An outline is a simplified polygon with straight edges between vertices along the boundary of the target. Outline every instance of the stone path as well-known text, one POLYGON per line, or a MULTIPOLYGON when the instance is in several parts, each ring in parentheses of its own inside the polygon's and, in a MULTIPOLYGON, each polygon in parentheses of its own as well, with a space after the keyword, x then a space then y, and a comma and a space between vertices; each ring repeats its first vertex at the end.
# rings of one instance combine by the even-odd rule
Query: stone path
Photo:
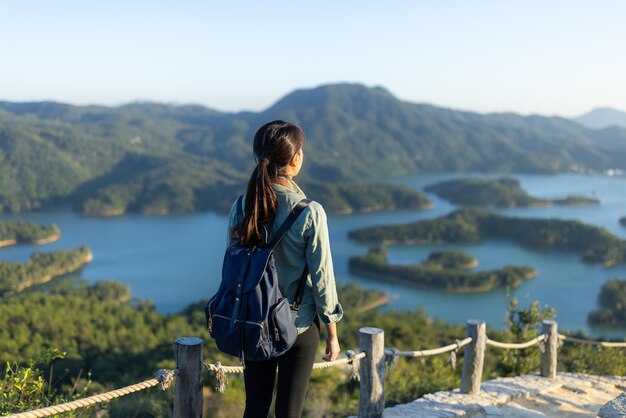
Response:
POLYGON ((430 394, 410 403, 384 409, 384 418, 429 417, 504 417, 511 418, 542 417, 564 417, 568 418, 595 417, 602 406, 626 390, 626 377, 598 376, 568 373, 559 373, 556 380, 543 379, 537 375, 530 375, 508 378, 500 378, 482 383, 480 395, 463 395, 457 389, 430 394))

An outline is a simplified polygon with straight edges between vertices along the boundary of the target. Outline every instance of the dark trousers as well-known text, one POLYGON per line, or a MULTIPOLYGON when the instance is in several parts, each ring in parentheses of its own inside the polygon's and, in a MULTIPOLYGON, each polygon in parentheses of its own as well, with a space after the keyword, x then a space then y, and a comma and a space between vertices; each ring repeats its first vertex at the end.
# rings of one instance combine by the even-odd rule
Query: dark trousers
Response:
POLYGON ((319 326, 316 320, 304 333, 298 336, 293 346, 284 354, 277 358, 266 361, 252 362, 246 362, 244 372, 246 399, 244 418, 266 418, 268 414, 272 400, 277 368, 278 368, 278 381, 275 408, 276 418, 296 418, 301 416, 312 366, 314 362, 319 342, 319 326))

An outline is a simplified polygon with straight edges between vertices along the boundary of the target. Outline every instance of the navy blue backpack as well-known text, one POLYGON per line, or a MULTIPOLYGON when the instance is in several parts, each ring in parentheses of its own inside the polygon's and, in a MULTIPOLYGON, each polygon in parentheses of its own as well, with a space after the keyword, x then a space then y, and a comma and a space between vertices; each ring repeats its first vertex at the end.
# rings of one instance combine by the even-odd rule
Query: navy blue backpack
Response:
MULTIPOLYGON (((292 310, 297 311, 301 302, 309 267, 303 271, 294 303, 290 305, 288 299, 281 294, 278 284, 278 277, 274 263, 273 250, 309 203, 308 199, 303 199, 293 209, 269 243, 262 246, 247 246, 236 242, 230 245, 226 251, 223 264, 221 283, 217 292, 204 307, 209 332, 222 352, 239 357, 242 362, 267 360, 279 356, 288 350, 296 340, 297 334, 292 310)), ((242 206, 243 196, 237 200, 237 220, 241 221, 243 214, 242 206)))

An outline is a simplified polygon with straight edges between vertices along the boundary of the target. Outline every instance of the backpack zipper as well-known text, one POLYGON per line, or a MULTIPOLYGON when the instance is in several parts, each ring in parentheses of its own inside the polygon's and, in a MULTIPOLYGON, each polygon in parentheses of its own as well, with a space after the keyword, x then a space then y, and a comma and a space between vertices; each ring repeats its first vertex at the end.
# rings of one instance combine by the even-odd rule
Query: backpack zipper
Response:
POLYGON ((284 298, 277 304, 271 316, 272 323, 274 330, 274 338, 278 343, 280 340, 280 335, 279 330, 276 323, 275 314, 278 309, 279 309, 279 305, 281 305, 288 302, 286 298, 284 298))
POLYGON ((275 317, 274 313, 271 317, 272 323, 274 330, 274 338, 276 341, 280 341, 280 336, 278 328, 276 324, 275 317))
POLYGON ((274 323, 274 336, 276 341, 280 341, 280 337, 278 329, 274 323))
MULTIPOLYGON (((267 335, 265 326, 263 322, 246 321, 242 321, 238 319, 235 319, 235 322, 243 322, 246 324, 253 325, 261 327, 261 331, 262 337, 263 339, 267 339, 267 335)), ((212 315, 212 317, 220 318, 231 321, 229 320, 231 319, 227 317, 222 315, 216 314, 217 315, 212 315)))

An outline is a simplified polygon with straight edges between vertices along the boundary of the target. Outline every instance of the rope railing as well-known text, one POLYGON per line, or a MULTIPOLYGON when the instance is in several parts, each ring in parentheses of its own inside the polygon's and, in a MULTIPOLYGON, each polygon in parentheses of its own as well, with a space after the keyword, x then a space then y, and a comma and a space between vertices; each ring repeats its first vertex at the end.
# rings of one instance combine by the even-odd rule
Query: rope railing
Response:
MULTIPOLYGON (((319 362, 312 365, 313 370, 349 365, 353 368, 351 377, 359 380, 359 370, 366 373, 366 378, 361 383, 359 399, 359 416, 379 416, 378 412, 384 407, 384 398, 378 394, 384 382, 384 369, 390 367, 395 357, 422 357, 433 356, 449 352, 453 368, 456 364, 456 353, 465 346, 465 358, 461 380, 461 393, 476 393, 480 388, 484 350, 486 345, 504 349, 523 349, 538 345, 541 355, 541 376, 554 379, 556 375, 556 352, 562 341, 612 348, 626 348, 626 342, 614 342, 587 340, 557 333, 557 324, 553 321, 544 321, 542 334, 531 340, 520 343, 511 343, 499 342, 486 337, 484 322, 471 320, 467 324, 467 338, 439 348, 415 351, 399 351, 395 349, 384 349, 384 332, 376 328, 361 328, 360 333, 360 352, 346 351, 346 357, 329 362, 319 362)), ((218 362, 212 364, 201 362, 202 340, 198 338, 181 338, 176 340, 175 347, 177 370, 158 370, 155 378, 115 390, 62 404, 31 411, 10 415, 5 418, 40 418, 62 413, 108 401, 161 384, 163 390, 167 389, 176 375, 180 380, 176 392, 174 403, 174 414, 177 418, 191 416, 189 410, 201 411, 202 400, 200 371, 204 369, 215 375, 217 383, 216 388, 217 392, 224 392, 227 383, 226 374, 243 373, 244 366, 226 366, 218 362), (194 363, 201 367, 192 373, 194 363), (197 381, 197 385, 188 379, 191 375, 197 381), (195 390, 200 390, 199 394, 194 395, 195 390)))
POLYGON ((486 338, 486 344, 495 347, 505 349, 523 349, 531 347, 542 342, 546 340, 546 336, 547 335, 543 334, 529 341, 521 343, 505 343, 496 341, 486 338))
MULTIPOLYGON (((361 328, 360 333, 360 354, 349 353, 347 358, 331 362, 315 363, 312 369, 325 368, 348 364, 353 366, 353 375, 359 376, 355 372, 358 360, 366 358, 366 362, 360 362, 360 372, 366 374, 360 385, 359 404, 359 417, 379 416, 384 408, 384 397, 382 396, 385 378, 385 370, 389 371, 396 357, 424 357, 450 353, 450 362, 455 368, 457 353, 463 347, 465 351, 465 358, 461 380, 461 393, 474 394, 479 392, 486 346, 509 350, 518 350, 538 346, 541 358, 540 375, 549 379, 556 379, 557 350, 563 341, 596 345, 606 347, 626 347, 626 342, 612 342, 590 341, 558 334, 556 321, 544 321, 541 334, 531 340, 517 343, 503 342, 490 339, 486 334, 485 322, 472 320, 467 322, 467 333, 466 338, 438 348, 410 351, 402 351, 392 348, 384 349, 384 332, 376 328, 361 328)), ((218 382, 216 389, 223 391, 226 386, 219 382, 225 382, 225 373, 243 373, 243 367, 223 366, 217 363, 213 365, 206 365, 207 370, 215 374, 218 382)))
POLYGON ((398 351, 394 349, 389 349, 385 350, 385 354, 389 356, 400 357, 421 357, 432 356, 449 352, 458 350, 471 342, 473 338, 469 337, 462 340, 457 340, 456 342, 449 345, 433 349, 424 350, 418 351, 398 351))
POLYGON ((227 373, 231 374, 242 373, 244 372, 244 366, 223 366, 219 361, 212 364, 208 363, 203 363, 203 367, 207 370, 212 373, 227 373))
MULTIPOLYGON (((413 351, 400 351, 393 349, 385 349, 384 351, 386 356, 399 357, 424 357, 437 355, 458 350, 463 347, 472 342, 472 338, 468 337, 462 340, 458 340, 454 343, 444 346, 432 349, 413 351)), ((351 351, 347 351, 346 358, 336 360, 329 362, 318 362, 313 364, 312 369, 315 370, 329 368, 344 365, 353 365, 353 362, 362 359, 366 357, 366 352, 355 354, 351 351)), ((221 378, 221 374, 236 374, 244 372, 244 366, 228 366, 222 365, 219 361, 214 363, 204 363, 203 368, 221 378)), ((506 344, 488 340, 492 345, 503 348, 525 348, 541 341, 546 337, 543 335, 535 339, 526 343, 518 344, 506 344)))
MULTIPOLYGON (((392 366, 395 357, 420 357, 431 356, 450 352, 450 362, 453 368, 456 364, 457 354, 460 348, 465 346, 465 359, 462 372, 460 389, 462 393, 473 394, 479 393, 486 346, 509 350, 520 350, 538 346, 540 354, 540 376, 551 379, 556 379, 557 352, 563 341, 595 345, 604 347, 621 348, 626 348, 626 342, 607 342, 586 340, 562 335, 557 333, 557 323, 553 321, 543 321, 541 334, 531 340, 523 342, 502 342, 490 339, 486 334, 486 324, 482 321, 470 320, 467 324, 466 339, 446 346, 427 350, 413 351, 400 351, 392 348, 384 350, 384 363, 387 370, 392 366)), ((373 397, 371 402, 375 403, 373 397)))
POLYGON ((559 334, 558 338, 563 341, 578 343, 582 344, 614 348, 626 348, 626 342, 614 342, 598 341, 582 339, 570 336, 559 334))
MULTIPOLYGON (((432 356, 458 350, 468 344, 472 342, 472 337, 468 337, 463 340, 458 340, 454 343, 449 345, 433 349, 414 351, 399 351, 395 349, 385 349, 385 353, 387 356, 400 357, 423 357, 432 356)), ((500 342, 486 338, 486 344, 499 348, 506 349, 524 349, 540 343, 546 339, 546 335, 543 334, 529 341, 521 343, 506 343, 500 342)), ((609 346, 618 346, 620 345, 606 345, 609 346)), ((608 344, 612 343, 604 343, 608 344)))
MULTIPOLYGON (((402 351, 392 348, 384 350, 386 367, 390 368, 395 357, 405 357, 412 358, 433 356, 450 352, 452 354, 457 353, 460 349, 469 344, 473 341, 472 337, 468 337, 462 340, 458 340, 454 343, 444 346, 432 349, 409 351, 402 351)), ((217 381, 216 390, 220 392, 224 392, 226 385, 226 379, 225 374, 238 373, 243 373, 245 367, 241 366, 226 366, 218 362, 212 364, 204 363, 205 369, 215 375, 217 381)), ((542 334, 526 342, 514 343, 500 342, 489 338, 485 336, 485 345, 503 349, 525 349, 536 345, 540 345, 540 351, 544 351, 543 344, 549 336, 542 334)), ((319 362, 314 364, 312 370, 328 368, 343 365, 353 365, 353 378, 359 379, 358 372, 355 370, 354 363, 359 360, 366 357, 366 352, 355 354, 348 350, 346 358, 337 360, 330 362, 319 362)), ((558 334, 559 339, 567 341, 601 346, 606 347, 626 347, 626 343, 602 342, 580 339, 568 336, 562 334, 558 334)), ((451 361, 454 368, 456 361, 456 355, 452 355, 451 361)))
POLYGON ((366 352, 361 352, 357 354, 353 354, 352 350, 346 353, 347 358, 339 359, 333 361, 327 362, 319 362, 314 364, 312 368, 314 370, 329 368, 339 366, 348 365, 352 365, 354 361, 357 361, 366 357, 366 352))
POLYGON ((163 391, 167 389, 173 380, 176 373, 174 370, 168 370, 160 369, 156 374, 155 378, 114 390, 105 393, 84 398, 61 404, 30 411, 13 414, 5 418, 41 418, 71 411, 104 402, 133 393, 156 386, 161 384, 163 391))
MULTIPOLYGON (((167 390, 177 373, 175 370, 169 370, 159 369, 154 379, 150 379, 139 383, 101 394, 88 397, 57 405, 20 413, 10 415, 4 418, 37 418, 46 417, 94 405, 98 403, 107 402, 113 399, 146 389, 161 384, 163 390, 167 390)), ((203 367, 210 372, 215 375, 217 381, 216 390, 224 393, 227 383, 225 373, 243 373, 245 367, 241 366, 223 366, 219 361, 213 364, 207 363, 203 363, 203 367)), ((358 379, 358 361, 366 357, 366 353, 363 352, 356 354, 352 351, 348 351, 345 358, 327 362, 319 362, 314 364, 312 369, 315 370, 347 365, 351 365, 353 368, 352 378, 358 379)))
MULTIPOLYGON (((219 361, 212 364, 210 363, 203 363, 203 367, 216 377, 216 383, 215 390, 223 394, 227 386, 227 381, 226 374, 239 374, 244 372, 244 366, 224 366, 219 361)), ((336 360, 327 362, 318 362, 313 364, 312 370, 316 370, 348 365, 352 366, 352 371, 351 378, 359 381, 358 366, 358 361, 366 357, 366 353, 362 352, 355 354, 353 350, 346 351, 346 358, 336 360)))
MULTIPOLYGON (((328 362, 318 362, 313 364, 312 370, 324 369, 342 365, 351 365, 353 361, 359 360, 366 357, 366 353, 362 352, 357 354, 349 354, 353 351, 348 351, 346 354, 346 358, 336 360, 328 362)), ((204 368, 210 372, 215 373, 227 373, 231 374, 242 373, 244 372, 244 366, 224 366, 219 361, 213 364, 207 363, 203 364, 204 368)))

